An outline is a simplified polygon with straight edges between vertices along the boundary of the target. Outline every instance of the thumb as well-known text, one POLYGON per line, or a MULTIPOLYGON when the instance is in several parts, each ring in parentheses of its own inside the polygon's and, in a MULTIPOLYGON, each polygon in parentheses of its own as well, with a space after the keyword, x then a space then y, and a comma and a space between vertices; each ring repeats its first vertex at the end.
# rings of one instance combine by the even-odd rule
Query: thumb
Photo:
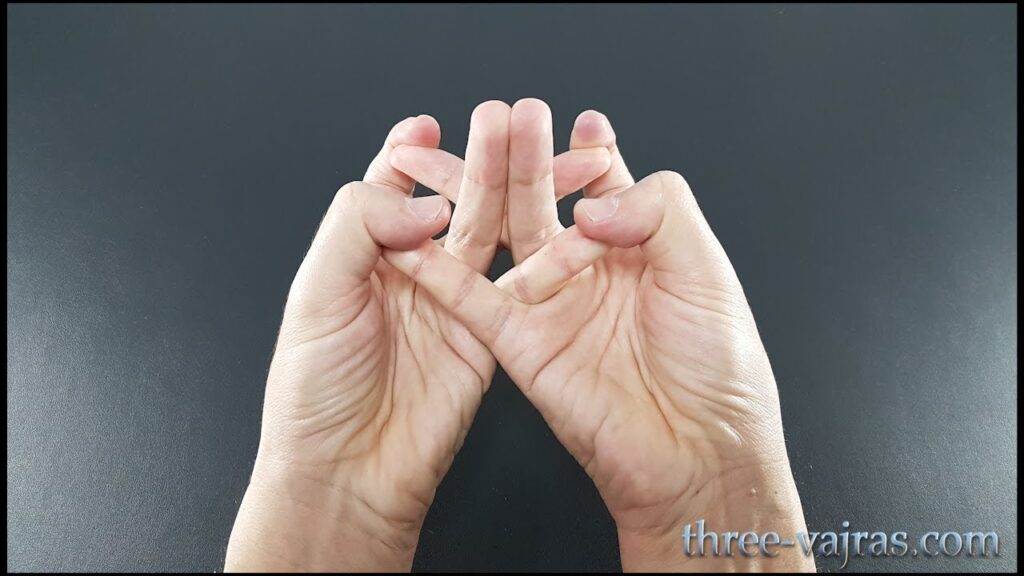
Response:
POLYGON ((368 280, 379 260, 382 247, 405 250, 418 246, 443 229, 450 217, 450 204, 438 195, 412 199, 399 191, 356 181, 345 186, 337 193, 320 226, 293 282, 289 297, 289 306, 319 311, 350 298, 360 300, 368 296, 368 280))
POLYGON ((686 181, 677 173, 665 171, 656 173, 616 195, 581 199, 574 207, 575 223, 584 236, 619 248, 640 247, 655 273, 655 280, 660 287, 676 295, 685 284, 696 279, 722 287, 738 285, 733 269, 725 253, 700 210, 686 181))

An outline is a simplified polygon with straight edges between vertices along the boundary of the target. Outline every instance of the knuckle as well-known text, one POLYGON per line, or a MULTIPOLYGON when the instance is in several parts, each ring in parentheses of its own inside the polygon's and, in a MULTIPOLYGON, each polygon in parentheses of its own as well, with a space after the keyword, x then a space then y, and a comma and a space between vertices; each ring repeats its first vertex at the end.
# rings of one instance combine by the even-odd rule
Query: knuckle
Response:
POLYGON ((677 172, 669 170, 664 170, 656 173, 659 184, 663 191, 673 194, 690 193, 690 188, 684 177, 677 172))
POLYGON ((548 170, 539 175, 529 175, 509 174, 508 181, 510 187, 517 187, 523 189, 531 189, 549 185, 553 188, 554 179, 552 170, 548 170))
POLYGON ((573 263, 563 244, 556 241, 549 245, 550 256, 553 262, 564 275, 569 278, 575 275, 573 263))
POLYGON ((688 183, 682 175, 674 171, 666 170, 655 173, 658 179, 658 184, 659 192, 665 202, 681 207, 685 212, 691 212, 698 209, 696 200, 688 183))
POLYGON ((349 182, 342 186, 335 194, 331 207, 334 209, 340 209, 357 201, 359 197, 360 183, 358 182, 349 182))
POLYGON ((459 226, 456 228, 450 228, 446 240, 446 246, 451 246, 457 249, 476 249, 485 248, 492 244, 480 236, 479 232, 472 229, 459 226))
POLYGON ((555 222, 534 229, 525 234, 521 235, 513 234, 511 228, 509 231, 509 239, 512 243, 531 248, 544 243, 549 239, 557 235, 561 230, 561 226, 560 222, 555 222))
POLYGON ((461 176, 461 171, 457 170, 455 166, 449 166, 443 170, 440 183, 437 192, 455 199, 453 195, 458 193, 458 189, 451 190, 456 183, 456 176, 461 176))

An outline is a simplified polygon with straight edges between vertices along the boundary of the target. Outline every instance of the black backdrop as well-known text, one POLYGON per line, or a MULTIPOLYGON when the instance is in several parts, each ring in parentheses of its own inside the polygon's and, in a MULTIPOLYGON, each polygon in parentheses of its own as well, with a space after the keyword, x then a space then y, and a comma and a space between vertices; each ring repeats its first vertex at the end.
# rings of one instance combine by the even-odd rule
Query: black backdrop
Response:
MULTIPOLYGON (((360 176, 392 123, 412 114, 431 113, 442 123, 443 147, 462 154, 472 107, 486 99, 544 98, 554 110, 557 149, 565 149, 574 116, 589 107, 609 114, 635 176, 669 168, 685 174, 745 285, 779 381, 788 446, 809 526, 819 530, 907 530, 913 537, 929 530, 997 530, 1002 541, 999 559, 854 559, 848 570, 1015 569, 1017 553, 1017 320, 1016 8, 1009 6, 267 6, 16 6, 7 7, 8 569, 220 570, 230 529, 254 459, 266 371, 289 282, 336 188, 360 176)), ((462 450, 438 492, 422 533, 415 569, 619 569, 614 527, 592 484, 500 370, 462 450)))

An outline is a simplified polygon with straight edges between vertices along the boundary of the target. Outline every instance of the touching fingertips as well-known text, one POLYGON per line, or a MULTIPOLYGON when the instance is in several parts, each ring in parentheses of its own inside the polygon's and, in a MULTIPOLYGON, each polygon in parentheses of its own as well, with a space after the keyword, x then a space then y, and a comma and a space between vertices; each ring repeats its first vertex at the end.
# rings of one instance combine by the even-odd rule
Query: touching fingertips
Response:
POLYGON ((610 168, 612 156, 609 150, 605 147, 588 148, 588 159, 591 163, 592 169, 597 171, 598 175, 602 174, 610 168))
POLYGON ((447 200, 440 196, 427 196, 415 198, 411 197, 405 199, 406 205, 411 213, 418 219, 425 222, 435 222, 441 217, 448 205, 447 200))
POLYGON ((611 153, 606 147, 600 146, 599 147, 579 148, 570 151, 570 154, 580 162, 592 166, 602 166, 606 168, 611 164, 611 153))
POLYGON ((416 147, 404 144, 399 144, 392 149, 388 157, 388 161, 396 168, 400 170, 411 165, 413 162, 416 151, 416 147))
POLYGON ((582 199, 576 204, 590 222, 599 223, 609 219, 615 215, 619 208, 620 200, 617 196, 608 197, 606 198, 582 199))
POLYGON ((437 147, 440 142, 440 126, 433 117, 424 114, 414 117, 410 117, 397 124, 393 130, 391 143, 395 146, 402 145, 414 145, 430 147, 437 147))

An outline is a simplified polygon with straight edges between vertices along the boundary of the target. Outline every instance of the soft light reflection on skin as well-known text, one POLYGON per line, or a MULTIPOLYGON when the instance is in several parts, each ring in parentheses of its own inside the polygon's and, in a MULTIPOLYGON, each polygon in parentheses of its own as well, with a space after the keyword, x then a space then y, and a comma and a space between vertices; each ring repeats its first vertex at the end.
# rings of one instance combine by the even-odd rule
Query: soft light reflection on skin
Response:
POLYGON ((586 111, 577 118, 567 153, 554 157, 551 114, 545 102, 525 98, 511 107, 497 100, 480 105, 473 114, 465 161, 438 150, 439 126, 428 116, 399 122, 360 183, 345 185, 332 204, 293 283, 268 384, 260 451, 253 479, 233 530, 225 569, 409 569, 421 526, 437 486, 460 447, 498 361, 594 481, 618 527, 623 567, 628 570, 703 569, 813 569, 814 562, 794 551, 774 557, 688 558, 682 548, 682 526, 695 518, 761 531, 794 532, 804 529, 803 516, 786 455, 774 377, 738 279, 682 176, 662 171, 635 183, 620 154, 610 122, 598 112, 586 111), (556 200, 582 185, 585 197, 575 205, 575 225, 566 230, 558 221, 556 200), (498 247, 508 247, 517 266, 493 283, 484 277, 498 247), (408 199, 417 180, 457 203, 453 214, 439 197, 408 199), (449 235, 440 242, 430 240, 450 222, 449 235))

